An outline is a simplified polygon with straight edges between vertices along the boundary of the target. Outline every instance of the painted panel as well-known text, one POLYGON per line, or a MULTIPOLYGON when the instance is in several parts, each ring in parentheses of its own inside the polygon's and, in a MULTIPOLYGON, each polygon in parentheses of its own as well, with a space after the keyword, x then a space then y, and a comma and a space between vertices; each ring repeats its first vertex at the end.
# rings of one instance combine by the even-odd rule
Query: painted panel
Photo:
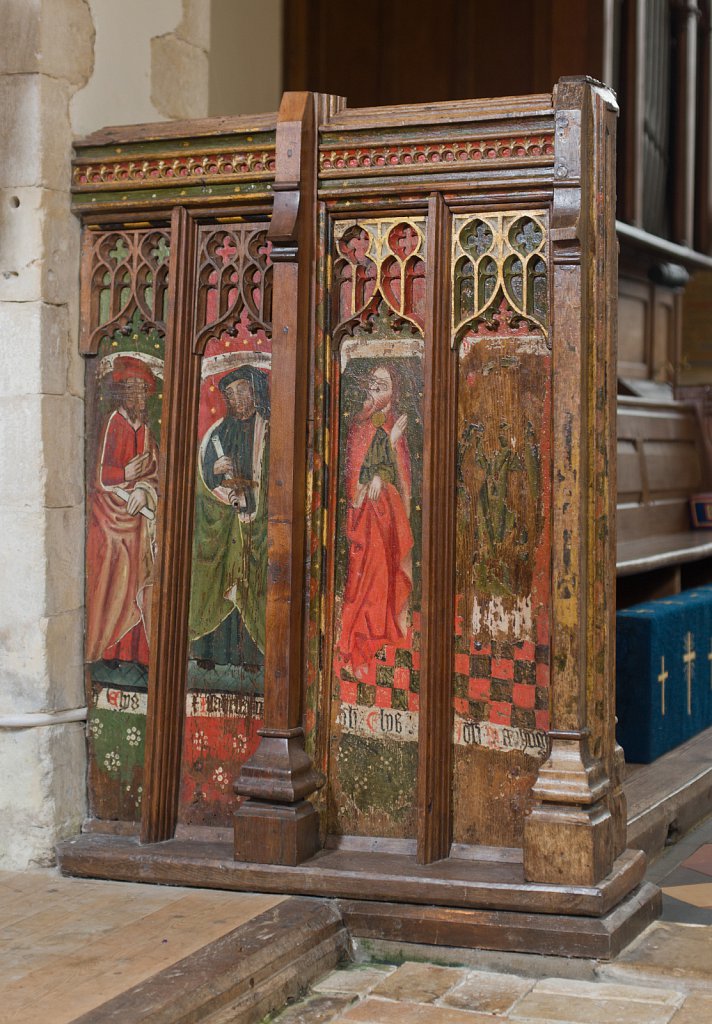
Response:
POLYGON ((538 764, 546 754, 549 713, 549 666, 551 413, 550 409, 551 357, 549 338, 546 216, 540 212, 489 213, 460 215, 453 222, 453 342, 459 349, 456 570, 456 627, 453 675, 454 747, 454 841, 490 845, 520 845, 522 821, 538 764))
POLYGON ((97 354, 87 362, 86 382, 87 494, 85 657, 88 707, 89 814, 102 819, 139 820, 141 806, 148 673, 151 641, 151 603, 156 542, 156 518, 160 497, 158 480, 169 243, 167 230, 147 231, 112 231, 91 235, 91 286, 87 330, 97 354))
POLYGON ((255 751, 264 715, 264 668, 267 550, 267 494, 269 458, 271 343, 271 267, 266 223, 250 223, 228 227, 203 226, 200 231, 196 329, 196 342, 203 347, 197 445, 198 449, 189 623, 190 643, 179 814, 182 824, 228 826, 237 802, 231 787, 243 762, 255 751))
POLYGON ((329 759, 328 824, 331 833, 407 837, 415 835, 415 798, 418 746, 422 464, 423 335, 425 308, 425 222, 423 218, 340 220, 334 224, 334 252, 331 285, 333 346, 338 358, 335 401, 337 517, 334 556, 332 722, 329 759))

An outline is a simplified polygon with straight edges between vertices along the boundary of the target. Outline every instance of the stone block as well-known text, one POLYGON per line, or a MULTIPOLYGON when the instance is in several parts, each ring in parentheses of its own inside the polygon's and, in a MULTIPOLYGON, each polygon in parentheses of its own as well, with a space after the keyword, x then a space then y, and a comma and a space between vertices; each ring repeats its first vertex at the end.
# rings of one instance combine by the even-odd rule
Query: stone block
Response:
POLYGON ((608 979, 617 979, 640 986, 653 984, 683 985, 689 988, 703 987, 708 989, 712 981, 712 928, 668 922, 657 922, 644 933, 639 940, 623 952, 614 963, 602 966, 599 972, 608 979))
POLYGON ((40 70, 41 49, 40 42, 40 13, 42 5, 41 0, 0 0, 0 23, 3 28, 0 38, 0 64, 5 74, 33 73, 40 70))
POLYGON ((0 187, 9 188, 33 186, 65 190, 69 188, 72 137, 69 119, 70 88, 65 82, 40 74, 0 75, 0 132, 4 141, 0 166, 0 187))
POLYGON ((194 45, 207 52, 210 50, 211 0, 183 0, 183 14, 182 19, 176 30, 176 35, 185 41, 194 45))
POLYGON ((0 714, 22 714, 48 710, 51 702, 51 685, 47 669, 47 655, 46 618, 30 622, 13 623, 8 629, 0 629, 0 714))
POLYGON ((0 870, 23 870, 33 867, 44 867, 55 863, 54 847, 59 840, 78 831, 85 812, 84 784, 85 756, 84 728, 80 722, 66 725, 17 730, 0 731, 0 776, 8 782, 0 788, 0 870))
POLYGON ((78 318, 78 302, 70 301, 68 308, 68 318, 70 326, 68 334, 70 341, 67 352, 68 356, 67 389, 69 393, 83 399, 85 388, 85 376, 87 359, 79 353, 78 344, 79 333, 78 318))
POLYGON ((151 39, 151 101, 163 116, 174 119, 187 119, 205 116, 208 100, 208 56, 204 50, 186 42, 172 32, 151 39))
POLYGON ((40 69, 45 75, 64 80, 76 88, 85 85, 91 76, 94 66, 94 53, 95 31, 90 4, 85 0, 43 0, 40 28, 40 69))
POLYGON ((701 1022, 712 1020, 712 996, 693 993, 687 997, 683 1006, 674 1019, 674 1024, 701 1024, 701 1022))
POLYGON ((0 508, 0 560, 3 566, 3 585, 0 589, 0 651, 15 651, 14 629, 19 625, 34 624, 43 617, 46 600, 45 520, 44 511, 0 508))
POLYGON ((391 965, 371 964, 364 965, 358 964, 335 970, 322 979, 313 986, 313 991, 318 993, 344 995, 354 995, 363 996, 369 992, 389 975, 397 969, 391 965))
POLYGON ((565 1021, 569 1024, 667 1024, 684 1000, 684 994, 675 990, 584 982, 553 978, 541 981, 510 1010, 508 1016, 512 1021, 545 1022, 565 1021))
POLYGON ((355 1006, 340 1017, 339 1021, 357 1021, 366 1024, 479 1024, 492 1024, 493 1020, 492 1016, 448 1007, 433 1006, 432 1004, 404 1003, 370 997, 355 1006))
POLYGON ((68 385, 72 350, 76 348, 76 338, 70 337, 68 308, 36 301, 32 302, 0 302, 0 397, 36 394, 64 394, 68 385))
POLYGON ((372 995, 384 998, 408 1002, 425 1003, 434 1002, 465 978, 465 971, 457 969, 422 963, 407 962, 372 989, 372 995))
POLYGON ((58 508, 45 510, 47 563, 46 568, 46 602, 44 613, 49 617, 81 608, 84 600, 84 506, 80 505, 73 508, 58 508))
POLYGON ((71 213, 69 193, 47 189, 25 187, 0 191, 0 233, 3 239, 3 245, 0 251, 0 301, 26 301, 42 300, 55 305, 65 305, 77 301, 79 282, 79 223, 71 213))
POLYGON ((77 609, 51 618, 38 617, 33 621, 11 623, 7 630, 0 628, 0 714, 19 714, 68 709, 84 706, 86 699, 83 675, 83 609, 77 609))
POLYGON ((42 299, 43 239, 42 190, 30 187, 0 190, 0 233, 3 239, 3 244, 0 250, 0 301, 23 302, 42 299))
POLYGON ((84 500, 84 464, 83 459, 84 407, 81 399, 68 395, 44 395, 41 400, 41 427, 45 481, 44 504, 49 508, 75 507, 84 500))
POLYGON ((75 301, 79 291, 80 241, 80 227, 78 219, 71 213, 69 192, 44 190, 42 200, 43 224, 43 259, 42 296, 48 303, 65 304, 75 301))
POLYGON ((505 1014, 514 1003, 533 987, 534 979, 520 978, 512 975, 480 971, 469 971, 463 981, 445 995, 442 1000, 444 1004, 462 1009, 473 1010, 495 1014, 505 1014))
POLYGON ((55 862, 54 847, 60 840, 79 833, 86 814, 86 740, 84 723, 69 723, 44 728, 53 775, 51 782, 53 809, 51 848, 48 852, 51 857, 51 863, 55 862))
POLYGON ((37 509, 43 505, 45 489, 45 467, 43 455, 43 430, 41 404, 42 396, 25 395, 17 397, 5 397, 0 399, 0 502, 3 507, 20 510, 37 509))
POLYGON ((84 637, 84 608, 78 608, 43 620, 42 624, 45 636, 45 650, 47 678, 49 684, 47 706, 48 710, 61 710, 84 706, 86 702, 83 655, 84 637))

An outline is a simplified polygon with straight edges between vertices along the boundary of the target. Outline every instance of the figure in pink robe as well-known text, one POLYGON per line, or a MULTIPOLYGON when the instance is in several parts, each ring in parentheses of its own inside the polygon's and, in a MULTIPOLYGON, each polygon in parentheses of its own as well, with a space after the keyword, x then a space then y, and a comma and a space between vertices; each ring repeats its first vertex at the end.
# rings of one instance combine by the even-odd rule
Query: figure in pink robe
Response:
POLYGON ((354 417, 348 432, 345 477, 347 504, 346 531, 349 547, 347 576, 344 594, 339 651, 357 677, 363 676, 372 657, 385 643, 396 643, 405 637, 408 600, 412 589, 412 559, 413 537, 409 520, 411 493, 411 471, 409 451, 404 433, 407 423, 406 414, 397 417, 392 404, 394 383, 387 367, 378 367, 371 374, 363 407, 354 417))
POLYGON ((87 548, 86 660, 92 662, 102 659, 111 662, 126 661, 148 666, 150 631, 150 611, 155 539, 155 516, 157 503, 158 450, 147 421, 147 399, 156 387, 154 375, 145 362, 134 356, 118 356, 112 367, 112 387, 117 397, 117 406, 106 422, 101 439, 93 488, 90 496, 87 548))

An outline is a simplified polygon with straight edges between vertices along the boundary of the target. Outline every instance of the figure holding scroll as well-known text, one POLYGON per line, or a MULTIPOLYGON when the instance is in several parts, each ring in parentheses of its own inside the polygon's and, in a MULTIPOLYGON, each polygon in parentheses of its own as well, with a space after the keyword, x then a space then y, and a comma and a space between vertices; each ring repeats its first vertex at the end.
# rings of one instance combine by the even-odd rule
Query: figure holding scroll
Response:
POLYGON ((255 672, 263 664, 267 557, 267 479, 269 456, 269 405, 267 373, 246 364, 224 375, 218 385, 226 406, 226 415, 210 427, 200 445, 190 609, 190 632, 193 656, 201 668, 211 670, 216 665, 240 665, 255 672))
POLYGON ((100 441, 94 486, 90 495, 87 540, 88 585, 86 634, 87 660, 93 662, 102 659, 115 665, 125 660, 147 667, 150 638, 150 610, 155 538, 155 515, 157 504, 158 450, 147 420, 147 398, 155 391, 156 381, 150 366, 137 355, 120 355, 112 362, 110 382, 115 406, 105 425, 100 441))
POLYGON ((346 531, 349 547, 347 575, 343 603, 340 648, 344 661, 359 678, 365 670, 368 662, 385 643, 398 643, 405 635, 407 607, 412 587, 412 559, 413 537, 409 520, 411 493, 411 462, 406 436, 407 417, 395 409, 393 376, 386 365, 377 367, 369 374, 363 406, 353 416, 347 439, 345 478, 347 504, 346 531))

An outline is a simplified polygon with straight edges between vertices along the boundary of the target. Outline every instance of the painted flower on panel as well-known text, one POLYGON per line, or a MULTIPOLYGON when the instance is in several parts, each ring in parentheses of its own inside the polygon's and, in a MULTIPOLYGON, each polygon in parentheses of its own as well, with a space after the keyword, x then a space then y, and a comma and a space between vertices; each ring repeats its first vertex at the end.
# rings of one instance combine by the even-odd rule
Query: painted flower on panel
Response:
POLYGON ((131 727, 127 729, 126 736, 128 742, 130 746, 135 747, 139 746, 141 739, 141 734, 139 729, 135 727, 131 727))
POLYGON ((109 751, 104 758, 104 765, 108 772, 118 771, 121 766, 121 761, 119 755, 116 751, 109 751))

